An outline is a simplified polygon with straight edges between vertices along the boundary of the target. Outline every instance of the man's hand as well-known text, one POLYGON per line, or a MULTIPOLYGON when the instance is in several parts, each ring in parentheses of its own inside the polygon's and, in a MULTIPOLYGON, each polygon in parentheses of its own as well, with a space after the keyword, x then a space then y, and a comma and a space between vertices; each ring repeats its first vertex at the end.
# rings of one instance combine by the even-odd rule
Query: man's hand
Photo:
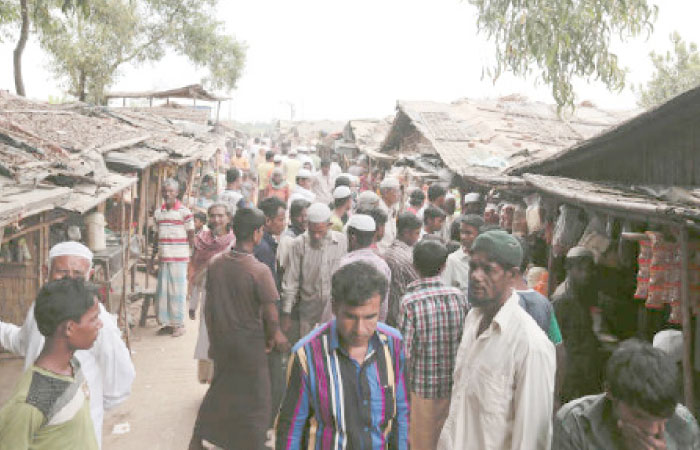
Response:
POLYGON ((266 352, 268 353, 274 350, 281 353, 286 353, 290 350, 291 346, 286 337, 282 331, 278 329, 274 334, 268 341, 266 352))
POLYGON ((189 317, 191 320, 195 320, 196 316, 195 311, 194 309, 189 309, 189 317))
POLYGON ((633 425, 620 420, 618 422, 618 427, 621 433, 627 448, 631 448, 643 450, 666 450, 667 448, 664 436, 652 436, 633 425))
POLYGON ((292 324, 291 315, 286 313, 281 313, 281 321, 280 325, 282 332, 287 333, 288 333, 291 328, 292 324))

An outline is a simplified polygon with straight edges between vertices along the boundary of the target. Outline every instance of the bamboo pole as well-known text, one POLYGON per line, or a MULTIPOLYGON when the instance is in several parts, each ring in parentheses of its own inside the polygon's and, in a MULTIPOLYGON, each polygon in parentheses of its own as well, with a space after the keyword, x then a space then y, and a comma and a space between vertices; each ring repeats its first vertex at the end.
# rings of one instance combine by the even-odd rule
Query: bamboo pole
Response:
MULTIPOLYGON (((130 333, 128 317, 128 312, 126 298, 127 282, 127 278, 129 271, 128 267, 130 258, 131 226, 133 218, 135 195, 134 190, 131 188, 131 206, 129 214, 129 221, 127 224, 127 237, 123 254, 124 255, 123 280, 121 306, 124 320, 126 346, 130 351, 130 333)), ((125 217, 125 197, 123 194, 122 199, 122 217, 125 217)), ((124 235, 123 226, 122 228, 122 236, 124 235)))
POLYGON ((39 229, 39 250, 37 256, 37 262, 38 274, 39 286, 42 286, 44 283, 44 274, 42 268, 43 263, 47 260, 45 258, 44 260, 46 241, 45 231, 46 227, 45 220, 46 212, 40 214, 40 223, 41 227, 39 229))
POLYGON ((687 227, 683 226, 680 230, 681 272, 681 297, 682 319, 683 347, 683 383, 684 389, 685 405, 691 412, 695 410, 694 405, 693 369, 692 356, 692 330, 689 279, 689 266, 688 233, 687 227))
MULTIPOLYGON (((143 199, 145 213, 144 246, 144 258, 147 264, 149 260, 149 234, 150 230, 149 223, 149 202, 150 184, 151 168, 147 167, 144 171, 144 179, 146 186, 145 190, 146 194, 143 199)), ((145 288, 148 289, 149 287, 149 278, 148 270, 146 270, 145 281, 145 288)))

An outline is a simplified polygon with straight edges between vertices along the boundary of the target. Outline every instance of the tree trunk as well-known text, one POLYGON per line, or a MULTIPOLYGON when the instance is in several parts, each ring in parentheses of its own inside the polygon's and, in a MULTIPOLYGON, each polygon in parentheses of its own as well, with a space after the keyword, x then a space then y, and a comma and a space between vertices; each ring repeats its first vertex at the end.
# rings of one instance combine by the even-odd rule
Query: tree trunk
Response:
POLYGON ((23 80, 21 62, 23 52, 25 48, 29 33, 29 25, 30 27, 27 0, 20 0, 21 26, 19 39, 13 53, 14 72, 15 86, 17 95, 22 96, 26 96, 23 80))
POLYGON ((86 75, 84 70, 81 70, 79 74, 78 89, 78 100, 81 102, 85 102, 86 96, 86 75))

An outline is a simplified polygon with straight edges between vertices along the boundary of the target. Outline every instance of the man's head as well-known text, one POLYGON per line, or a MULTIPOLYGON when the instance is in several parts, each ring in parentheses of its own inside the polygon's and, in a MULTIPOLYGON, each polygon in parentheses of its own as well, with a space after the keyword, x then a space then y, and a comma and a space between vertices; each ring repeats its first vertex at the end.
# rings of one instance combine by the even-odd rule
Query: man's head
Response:
POLYGON ((428 199, 431 204, 440 208, 444 209, 445 199, 447 192, 446 188, 440 184, 434 183, 429 186, 428 191, 428 199))
POLYGON ((59 243, 53 246, 49 252, 48 271, 48 280, 56 280, 66 278, 73 278, 85 280, 89 279, 92 263, 93 254, 85 245, 72 241, 68 241, 59 243))
POLYGON ((258 206, 265 216, 265 231, 273 235, 277 236, 281 234, 285 227, 286 211, 286 204, 282 200, 275 196, 271 196, 260 201, 258 206))
POLYGON ((425 239, 418 242, 413 249, 413 264, 419 274, 422 278, 434 277, 440 274, 444 267, 447 259, 448 253, 447 248, 440 241, 429 239, 425 239))
POLYGON ((241 146, 237 146, 235 149, 236 158, 237 157, 241 157, 243 152, 243 148, 241 146))
POLYGON ((469 252, 475 239, 479 234, 480 228, 484 225, 484 221, 480 216, 473 214, 468 214, 460 217, 459 222, 460 229, 459 232, 459 240, 465 252, 469 252))
POLYGON ((290 209, 290 220, 291 224, 302 231, 306 231, 308 224, 307 210, 311 203, 304 199, 296 199, 291 202, 290 209))
POLYGON ((365 190, 358 195, 357 202, 357 210, 363 210, 368 211, 378 207, 380 199, 377 194, 369 190, 365 190))
POLYGON ((374 219, 370 216, 365 214, 354 214, 349 219, 347 223, 347 227, 348 249, 351 251, 369 247, 374 242, 376 227, 374 219))
POLYGON ((342 185, 335 188, 333 192, 334 204, 335 209, 348 210, 351 208, 352 202, 352 192, 348 186, 342 185))
POLYGON ((311 179, 312 173, 307 169, 300 169, 297 174, 296 179, 296 184, 306 189, 311 189, 311 179))
POLYGON ((165 205, 169 208, 173 206, 176 202, 179 191, 179 185, 178 181, 172 178, 168 178, 163 182, 162 189, 162 195, 165 205))
POLYGON ((328 176, 330 170, 330 166, 331 162, 327 159, 323 159, 320 164, 321 174, 322 172, 323 176, 328 176))
POLYGON ((675 413, 679 391, 679 371, 672 358, 662 350, 655 348, 648 343, 636 340, 629 340, 622 343, 608 360, 606 371, 606 394, 612 401, 615 426, 627 448, 638 448, 639 437, 648 440, 663 440, 666 422, 675 413))
POLYGON ((233 220, 233 230, 238 243, 251 242, 255 245, 259 244, 263 236, 264 232, 265 216, 259 209, 246 207, 237 210, 233 220))
POLYGON ((425 194, 419 187, 410 192, 409 199, 409 203, 412 207, 417 208, 421 208, 425 200, 425 194))
POLYGON ((330 220, 331 212, 329 206, 318 202, 311 204, 308 209, 308 233, 310 240, 311 246, 315 247, 319 247, 326 236, 330 228, 330 220))
POLYGON ((338 175, 340 176, 336 177, 335 183, 335 187, 344 186, 350 187, 351 186, 351 182, 349 178, 348 177, 343 175, 338 175))
POLYGON ((380 208, 376 207, 367 211, 366 214, 372 217, 375 223, 376 228, 375 233, 375 239, 378 243, 380 241, 384 238, 386 225, 388 217, 385 211, 380 208))
POLYGON ((593 253, 589 250, 583 247, 573 247, 567 254, 565 262, 565 266, 567 271, 567 277, 573 288, 576 289, 582 288, 589 285, 593 278, 595 268, 594 257, 593 253))
POLYGON ((267 150, 265 154, 265 158, 266 162, 273 162, 275 154, 274 151, 270 150, 267 150))
POLYGON ((381 300, 386 294, 388 287, 388 281, 374 266, 362 261, 358 261, 346 265, 337 270, 332 277, 332 308, 336 318, 336 325, 341 344, 352 347, 366 346, 376 330, 380 309, 381 300))
POLYGON ((456 209, 456 201, 455 197, 451 194, 447 194, 444 204, 444 209, 445 213, 449 216, 453 216, 456 209))
POLYGON ((464 214, 482 214, 481 205, 481 197, 479 193, 473 192, 471 193, 465 194, 464 199, 464 214))
POLYGON ((445 213, 442 209, 432 206, 428 206, 424 211, 423 216, 425 231, 430 234, 438 232, 441 230, 446 217, 445 213))
POLYGON ((282 169, 280 168, 275 168, 272 172, 271 176, 271 180, 274 184, 278 185, 283 182, 284 178, 284 174, 282 169))
POLYGON ((203 226, 207 223, 207 214, 204 213, 200 211, 193 214, 193 219, 195 230, 195 234, 202 230, 203 226))
POLYGON ((34 311, 35 317, 40 333, 48 339, 66 340, 68 350, 86 350, 91 348, 96 339, 102 324, 99 318, 99 308, 96 298, 96 290, 81 279, 66 278, 50 281, 42 287, 37 296, 34 311))
POLYGON ((380 184, 380 194, 386 205, 390 207, 398 202, 400 194, 400 184, 397 178, 389 177, 383 180, 380 184))
POLYGON ((278 154, 276 154, 273 159, 274 164, 276 168, 280 168, 281 166, 282 160, 282 156, 278 154))
POLYGON ((470 262, 468 299, 471 304, 476 307, 498 308, 507 300, 511 293, 511 287, 518 274, 518 268, 522 260, 522 250, 517 240, 511 235, 503 231, 489 231, 479 235, 472 245, 470 262))
POLYGON ((208 224, 209 228, 215 236, 223 235, 227 232, 229 224, 231 223, 232 217, 231 209, 228 204, 221 202, 215 202, 207 209, 208 224))
POLYGON ((409 246, 413 246, 418 241, 422 227, 422 224, 420 220, 417 216, 409 212, 405 212, 398 215, 397 222, 397 238, 409 246))
POLYGON ((235 168, 229 168, 226 173, 226 178, 227 186, 230 188, 236 189, 240 183, 240 173, 239 169, 235 168))

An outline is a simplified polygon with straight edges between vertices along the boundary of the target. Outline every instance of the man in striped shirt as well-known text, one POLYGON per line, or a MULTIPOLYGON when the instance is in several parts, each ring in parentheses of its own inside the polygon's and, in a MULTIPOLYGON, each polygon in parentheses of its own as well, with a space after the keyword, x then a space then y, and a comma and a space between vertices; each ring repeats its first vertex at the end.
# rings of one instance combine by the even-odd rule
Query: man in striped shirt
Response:
POLYGON ((399 327, 404 337, 412 411, 410 429, 411 449, 416 450, 435 450, 441 430, 448 413, 452 388, 456 354, 459 346, 468 309, 467 299, 459 289, 445 285, 440 276, 446 262, 448 251, 440 241, 428 239, 417 242, 413 252, 413 263, 420 278, 408 285, 406 293, 402 299, 399 327))
POLYGON ((344 266, 334 273, 332 280, 333 311, 336 318, 320 326, 298 342, 293 349, 289 365, 287 391, 276 423, 276 449, 281 450, 316 449, 320 450, 351 449, 379 450, 384 449, 408 449, 409 408, 404 376, 404 356, 402 339, 397 330, 378 322, 380 304, 388 286, 387 279, 371 265, 362 260, 344 266))
MULTIPOLYGON (((182 336, 184 332, 184 314, 187 295, 187 271, 191 250, 194 244, 194 224, 192 212, 181 203, 177 196, 180 183, 171 178, 164 181, 162 191, 164 201, 163 205, 154 212, 154 219, 156 223, 158 236, 156 241, 158 248, 159 263, 158 280, 156 293, 158 308, 157 319, 162 328, 157 332, 161 335, 171 334, 175 337, 182 336)), ((151 266, 155 255, 155 251, 151 260, 151 266)))

